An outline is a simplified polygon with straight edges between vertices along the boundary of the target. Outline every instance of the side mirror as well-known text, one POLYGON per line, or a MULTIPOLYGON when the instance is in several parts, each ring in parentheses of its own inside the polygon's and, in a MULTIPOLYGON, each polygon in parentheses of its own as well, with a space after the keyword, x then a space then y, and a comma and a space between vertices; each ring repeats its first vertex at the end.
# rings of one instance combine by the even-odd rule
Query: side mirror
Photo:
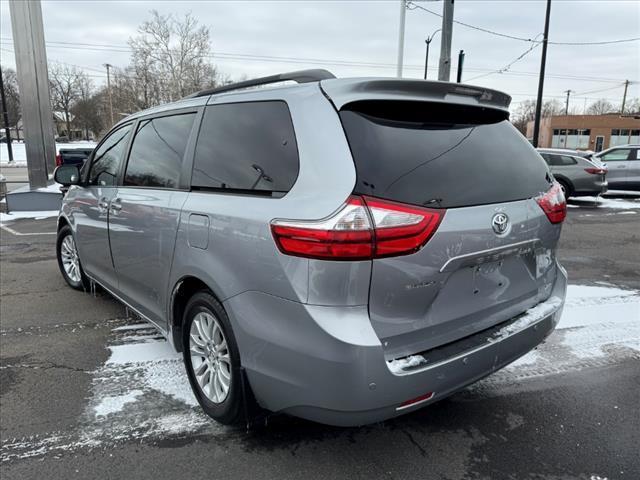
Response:
POLYGON ((66 187, 73 185, 77 185, 80 180, 80 173, 77 165, 63 165, 56 168, 54 172, 54 180, 58 183, 66 187))

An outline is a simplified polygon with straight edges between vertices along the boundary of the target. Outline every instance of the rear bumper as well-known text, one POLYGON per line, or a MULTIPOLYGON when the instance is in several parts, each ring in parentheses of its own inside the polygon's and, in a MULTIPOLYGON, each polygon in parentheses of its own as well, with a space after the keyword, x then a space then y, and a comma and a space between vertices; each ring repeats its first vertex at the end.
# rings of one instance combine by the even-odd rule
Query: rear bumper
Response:
POLYGON ((258 402, 265 408, 328 424, 344 426, 360 425, 388 419, 417 409, 442 398, 494 372, 528 352, 542 342, 555 328, 562 312, 567 280, 565 270, 558 264, 558 275, 550 297, 543 305, 544 315, 480 346, 409 372, 392 373, 385 359, 383 350, 371 327, 366 306, 356 307, 334 307, 310 306, 256 292, 247 292, 224 302, 231 319, 249 381, 258 402), (432 397, 413 406, 401 407, 403 402, 423 395, 433 391, 432 397))
POLYGON ((605 180, 598 180, 588 183, 590 184, 577 186, 572 196, 596 196, 607 192, 609 187, 608 182, 605 178, 605 180))

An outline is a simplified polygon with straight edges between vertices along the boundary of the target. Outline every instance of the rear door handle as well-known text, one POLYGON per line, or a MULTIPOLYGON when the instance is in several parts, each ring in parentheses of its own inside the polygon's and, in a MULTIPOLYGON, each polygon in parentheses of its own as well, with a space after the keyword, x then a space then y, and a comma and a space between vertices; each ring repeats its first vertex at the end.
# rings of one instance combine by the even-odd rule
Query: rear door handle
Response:
POLYGON ((110 207, 112 211, 116 212, 121 210, 122 209, 121 200, 120 198, 115 198, 111 203, 110 207))
POLYGON ((107 197, 102 197, 98 203, 98 208, 100 212, 105 212, 109 207, 109 203, 106 198, 107 197))

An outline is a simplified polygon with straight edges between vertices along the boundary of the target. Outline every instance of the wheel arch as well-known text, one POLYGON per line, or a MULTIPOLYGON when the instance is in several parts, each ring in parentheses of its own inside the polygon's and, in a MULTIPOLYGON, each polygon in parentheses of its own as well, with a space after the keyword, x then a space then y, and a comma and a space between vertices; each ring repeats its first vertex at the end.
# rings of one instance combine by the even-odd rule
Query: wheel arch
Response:
POLYGON ((212 295, 222 304, 222 299, 210 285, 210 284, 199 277, 195 275, 184 275, 173 285, 170 301, 169 317, 168 321, 169 335, 171 341, 176 351, 180 352, 183 350, 182 341, 182 324, 185 306, 190 298, 196 293, 200 291, 207 291, 212 295))

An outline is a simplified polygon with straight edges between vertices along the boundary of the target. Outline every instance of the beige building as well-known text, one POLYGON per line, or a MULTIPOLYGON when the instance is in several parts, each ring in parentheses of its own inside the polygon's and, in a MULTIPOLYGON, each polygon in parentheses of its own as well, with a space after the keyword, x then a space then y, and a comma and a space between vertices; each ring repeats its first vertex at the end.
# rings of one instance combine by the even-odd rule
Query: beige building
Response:
MULTIPOLYGON (((600 151, 613 146, 631 143, 640 143, 640 115, 603 114, 605 115, 563 115, 541 118, 540 133, 538 146, 542 148, 564 148, 584 150, 600 151)), ((527 139, 533 139, 533 120, 527 123, 527 139)))

